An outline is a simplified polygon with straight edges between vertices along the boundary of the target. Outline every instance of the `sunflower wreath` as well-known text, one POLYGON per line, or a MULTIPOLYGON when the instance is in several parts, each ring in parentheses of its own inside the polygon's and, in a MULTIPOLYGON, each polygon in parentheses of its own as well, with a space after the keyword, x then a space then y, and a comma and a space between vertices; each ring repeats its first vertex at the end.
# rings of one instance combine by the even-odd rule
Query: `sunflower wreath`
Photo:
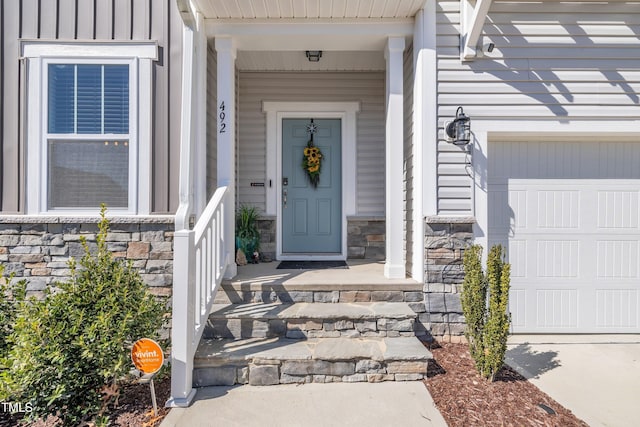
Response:
POLYGON ((319 148, 314 145, 313 138, 316 128, 312 121, 308 128, 311 136, 303 152, 303 163, 302 165, 309 178, 311 185, 315 188, 317 188, 320 178, 322 159, 322 154, 319 148))

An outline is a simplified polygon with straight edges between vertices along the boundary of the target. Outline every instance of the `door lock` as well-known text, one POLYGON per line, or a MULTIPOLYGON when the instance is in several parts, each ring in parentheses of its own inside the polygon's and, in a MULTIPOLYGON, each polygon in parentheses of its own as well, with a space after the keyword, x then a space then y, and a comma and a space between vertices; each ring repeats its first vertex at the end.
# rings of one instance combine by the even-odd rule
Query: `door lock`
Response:
POLYGON ((283 177, 283 178, 282 182, 283 186, 288 186, 288 177, 283 177))

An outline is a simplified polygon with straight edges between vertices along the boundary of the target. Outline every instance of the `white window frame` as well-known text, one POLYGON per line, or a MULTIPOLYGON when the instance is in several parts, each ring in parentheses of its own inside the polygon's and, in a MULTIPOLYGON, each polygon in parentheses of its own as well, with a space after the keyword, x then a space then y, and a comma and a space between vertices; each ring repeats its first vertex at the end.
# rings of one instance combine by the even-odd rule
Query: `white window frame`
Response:
MULTIPOLYGON (((23 41, 21 47, 23 57, 27 59, 27 121, 26 144, 27 151, 26 210, 29 215, 53 214, 58 215, 92 215, 97 213, 101 207, 72 209, 68 208, 48 209, 47 183, 48 175, 47 143, 49 139, 61 139, 72 140, 80 138, 74 134, 53 135, 48 133, 48 65, 57 63, 78 64, 129 64, 129 199, 127 208, 109 208, 110 214, 129 215, 149 215, 151 205, 151 148, 152 126, 152 62, 157 59, 157 42, 135 43, 68 43, 23 41)), ((125 135, 113 135, 115 139, 125 135)))

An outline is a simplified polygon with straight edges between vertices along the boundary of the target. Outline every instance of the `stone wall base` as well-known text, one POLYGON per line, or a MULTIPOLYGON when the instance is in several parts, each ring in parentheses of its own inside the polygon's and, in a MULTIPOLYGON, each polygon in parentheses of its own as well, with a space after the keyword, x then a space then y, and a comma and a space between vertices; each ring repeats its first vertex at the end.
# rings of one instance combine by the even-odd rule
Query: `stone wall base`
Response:
POLYGON ((347 238, 348 258, 353 259, 385 260, 385 249, 386 223, 384 218, 374 217, 352 217, 348 219, 348 234, 347 238))
POLYGON ((276 222, 275 217, 266 217, 258 220, 257 223, 260 236, 260 252, 261 256, 266 257, 274 261, 276 257, 276 222))
MULTIPOLYGON (((348 217, 347 234, 348 259, 352 259, 385 260, 385 219, 378 217, 348 217)), ((276 217, 263 217, 257 221, 260 234, 260 252, 262 256, 266 256, 273 260, 276 258, 276 217)))
POLYGON ((473 225, 475 221, 473 218, 441 217, 427 218, 425 230, 425 281, 424 288, 426 312, 419 315, 419 319, 427 328, 435 339, 451 342, 464 340, 465 320, 462 310, 460 298, 464 276, 462 260, 465 249, 469 248, 473 243, 473 225))
MULTIPOLYGON (((28 282, 27 289, 30 295, 39 296, 44 289, 57 281, 65 281, 70 273, 68 262, 70 258, 80 259, 85 253, 79 238, 84 236, 91 250, 96 248, 97 223, 100 219, 96 217, 79 218, 15 216, 7 217, 0 216, 0 260, 5 268, 5 276, 15 273, 14 282, 24 279, 28 282)), ((107 246, 116 258, 128 260, 136 267, 153 295, 170 296, 172 287, 174 218, 170 216, 148 217, 134 217, 110 218, 110 228, 107 238, 107 246)))

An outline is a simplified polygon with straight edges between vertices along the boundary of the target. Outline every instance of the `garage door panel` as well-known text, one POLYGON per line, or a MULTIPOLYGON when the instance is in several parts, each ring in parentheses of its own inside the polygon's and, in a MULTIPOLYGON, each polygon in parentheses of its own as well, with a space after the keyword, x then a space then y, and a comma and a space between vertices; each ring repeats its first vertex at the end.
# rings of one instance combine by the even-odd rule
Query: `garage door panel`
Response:
POLYGON ((639 245, 639 240, 600 240, 596 242, 596 256, 597 262, 596 277, 602 279, 637 279, 640 270, 639 245))
POLYGON ((509 304, 514 331, 547 333, 640 332, 640 144, 627 142, 527 142, 490 144, 488 183, 489 221, 488 244, 500 243, 507 248, 508 259, 512 266, 512 285, 509 304))
POLYGON ((537 206, 536 225, 537 228, 559 228, 564 229, 569 228, 573 229, 578 228, 580 220, 580 192, 573 190, 567 190, 560 189, 556 190, 535 190, 537 206))
POLYGON ((512 265, 511 272, 511 277, 518 278, 523 278, 527 277, 528 265, 529 265, 528 261, 530 257, 528 253, 528 244, 527 240, 511 239, 505 247, 508 247, 507 258, 512 265))
POLYGON ((515 289, 511 288, 509 295, 509 310, 512 317, 511 322, 512 328, 521 329, 526 327, 527 308, 528 308, 525 289, 515 289))
POLYGON ((596 315, 596 327, 605 329, 610 328, 614 328, 618 329, 625 328, 637 329, 639 324, 638 319, 638 291, 635 289, 598 289, 595 291, 596 301, 595 313, 596 315))
POLYGON ((545 239, 536 241, 536 257, 537 265, 536 278, 578 278, 579 263, 578 253, 580 249, 580 242, 575 240, 549 240, 545 239))
POLYGON ((527 226, 528 210, 534 205, 528 199, 528 192, 524 189, 509 189, 507 185, 494 185, 489 193, 488 198, 490 205, 495 207, 494 214, 492 221, 491 226, 498 230, 508 230, 508 235, 513 235, 516 229, 521 229, 525 230, 527 226))
POLYGON ((536 289, 536 299, 535 303, 536 309, 536 329, 548 329, 555 328, 559 329, 570 328, 577 328, 578 324, 578 289, 536 289))
POLYGON ((609 189, 611 190, 600 190, 597 194, 597 207, 598 217, 597 224, 599 229, 608 229, 612 228, 633 229, 638 230, 640 225, 640 199, 638 191, 630 191, 609 189))

